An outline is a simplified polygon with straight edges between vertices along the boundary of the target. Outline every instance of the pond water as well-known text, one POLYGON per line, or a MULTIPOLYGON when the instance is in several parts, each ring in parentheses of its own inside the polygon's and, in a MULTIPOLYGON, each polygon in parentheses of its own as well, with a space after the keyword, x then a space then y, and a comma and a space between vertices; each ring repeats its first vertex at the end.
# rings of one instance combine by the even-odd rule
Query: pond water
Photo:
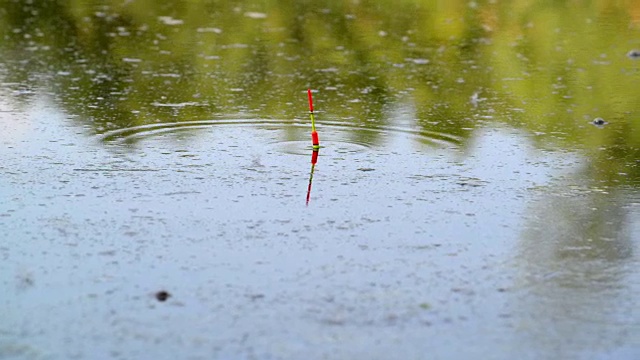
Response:
POLYGON ((3 1, 0 5, 0 334, 0 358, 15 359, 302 359, 640 359, 640 91, 640 8, 635 2, 425 1, 173 1, 104 1, 68 2, 3 1), (321 149, 313 153, 306 90, 312 88, 321 149))

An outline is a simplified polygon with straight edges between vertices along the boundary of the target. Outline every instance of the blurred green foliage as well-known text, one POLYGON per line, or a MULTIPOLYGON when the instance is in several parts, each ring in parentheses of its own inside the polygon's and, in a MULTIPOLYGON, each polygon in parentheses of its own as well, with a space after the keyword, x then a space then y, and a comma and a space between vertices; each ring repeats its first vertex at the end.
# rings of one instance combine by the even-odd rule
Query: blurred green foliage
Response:
MULTIPOLYGON (((590 177, 609 182, 637 183, 640 140, 640 93, 636 90, 640 76, 640 61, 625 56, 629 50, 640 47, 640 3, 633 1, 596 0, 588 1, 395 0, 311 1, 284 0, 244 1, 73 0, 5 1, 0 4, 0 76, 5 88, 21 94, 48 92, 65 111, 94 126, 97 132, 155 122, 200 120, 219 117, 306 118, 305 88, 315 88, 319 120, 337 120, 372 127, 393 124, 398 117, 412 117, 421 129, 466 138, 475 127, 498 124, 527 130, 541 147, 583 151, 590 157, 590 177), (602 130, 588 123, 598 115, 611 123, 602 130)), ((377 136, 370 131, 357 136, 377 136)), ((29 103, 29 95, 17 99, 29 103)))

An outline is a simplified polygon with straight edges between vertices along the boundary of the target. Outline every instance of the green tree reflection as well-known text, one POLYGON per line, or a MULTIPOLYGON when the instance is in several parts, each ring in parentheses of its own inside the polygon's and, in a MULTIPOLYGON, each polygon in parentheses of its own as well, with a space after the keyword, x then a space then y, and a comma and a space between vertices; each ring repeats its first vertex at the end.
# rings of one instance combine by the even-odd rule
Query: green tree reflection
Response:
MULTIPOLYGON (((392 114, 402 104, 409 104, 417 125, 424 131, 454 135, 464 141, 475 127, 498 123, 531 131, 540 146, 583 151, 592 159, 587 170, 595 181, 637 184, 640 174, 637 163, 640 134, 637 85, 640 63, 626 57, 640 30, 639 5, 605 0, 581 2, 397 1, 311 1, 271 0, 258 3, 247 1, 174 1, 169 3, 153 0, 124 2, 106 1, 75 1, 3 2, 0 6, 0 34, 4 40, 0 45, 0 71, 10 90, 30 89, 50 94, 66 111, 99 131, 157 122, 186 121, 216 117, 294 118, 305 116, 304 88, 313 87, 319 90, 318 105, 324 120, 336 120, 369 127, 395 124, 392 114), (601 130, 588 124, 595 115, 604 117, 612 124, 601 130)), ((380 132, 352 131, 354 140, 370 143, 380 141, 380 132)))

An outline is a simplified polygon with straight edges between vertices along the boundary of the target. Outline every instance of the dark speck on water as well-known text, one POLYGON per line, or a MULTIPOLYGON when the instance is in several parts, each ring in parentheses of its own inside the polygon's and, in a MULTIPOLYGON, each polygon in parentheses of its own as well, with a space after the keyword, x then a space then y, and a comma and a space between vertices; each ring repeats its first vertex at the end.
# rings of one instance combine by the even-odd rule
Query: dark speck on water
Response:
POLYGON ((159 291, 155 294, 155 297, 158 301, 163 302, 167 300, 172 295, 168 292, 163 290, 159 291))
POLYGON ((266 296, 263 294, 251 294, 246 296, 251 300, 255 301, 256 300, 262 299, 266 296))
POLYGON ((632 59, 636 59, 640 58, 640 50, 636 49, 629 51, 627 54, 628 57, 632 59))

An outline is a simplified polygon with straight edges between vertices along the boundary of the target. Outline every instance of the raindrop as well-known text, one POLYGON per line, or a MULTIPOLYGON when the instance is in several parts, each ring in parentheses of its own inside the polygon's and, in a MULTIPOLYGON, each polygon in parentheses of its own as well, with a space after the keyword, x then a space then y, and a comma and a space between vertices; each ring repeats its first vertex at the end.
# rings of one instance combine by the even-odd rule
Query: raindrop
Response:
POLYGON ((184 23, 184 21, 179 19, 175 19, 169 16, 161 16, 157 19, 161 22, 166 25, 172 26, 176 25, 180 25, 184 23))
POLYGON ((243 15, 246 17, 254 19, 262 19, 267 18, 267 15, 265 13, 255 12, 247 12, 243 15))
POLYGON ((422 65, 424 64, 428 64, 430 61, 428 59, 418 58, 416 59, 415 59, 412 61, 416 64, 422 65))
POLYGON ((222 29, 218 28, 199 28, 198 27, 197 32, 202 33, 206 33, 206 32, 219 34, 222 33, 222 29))

